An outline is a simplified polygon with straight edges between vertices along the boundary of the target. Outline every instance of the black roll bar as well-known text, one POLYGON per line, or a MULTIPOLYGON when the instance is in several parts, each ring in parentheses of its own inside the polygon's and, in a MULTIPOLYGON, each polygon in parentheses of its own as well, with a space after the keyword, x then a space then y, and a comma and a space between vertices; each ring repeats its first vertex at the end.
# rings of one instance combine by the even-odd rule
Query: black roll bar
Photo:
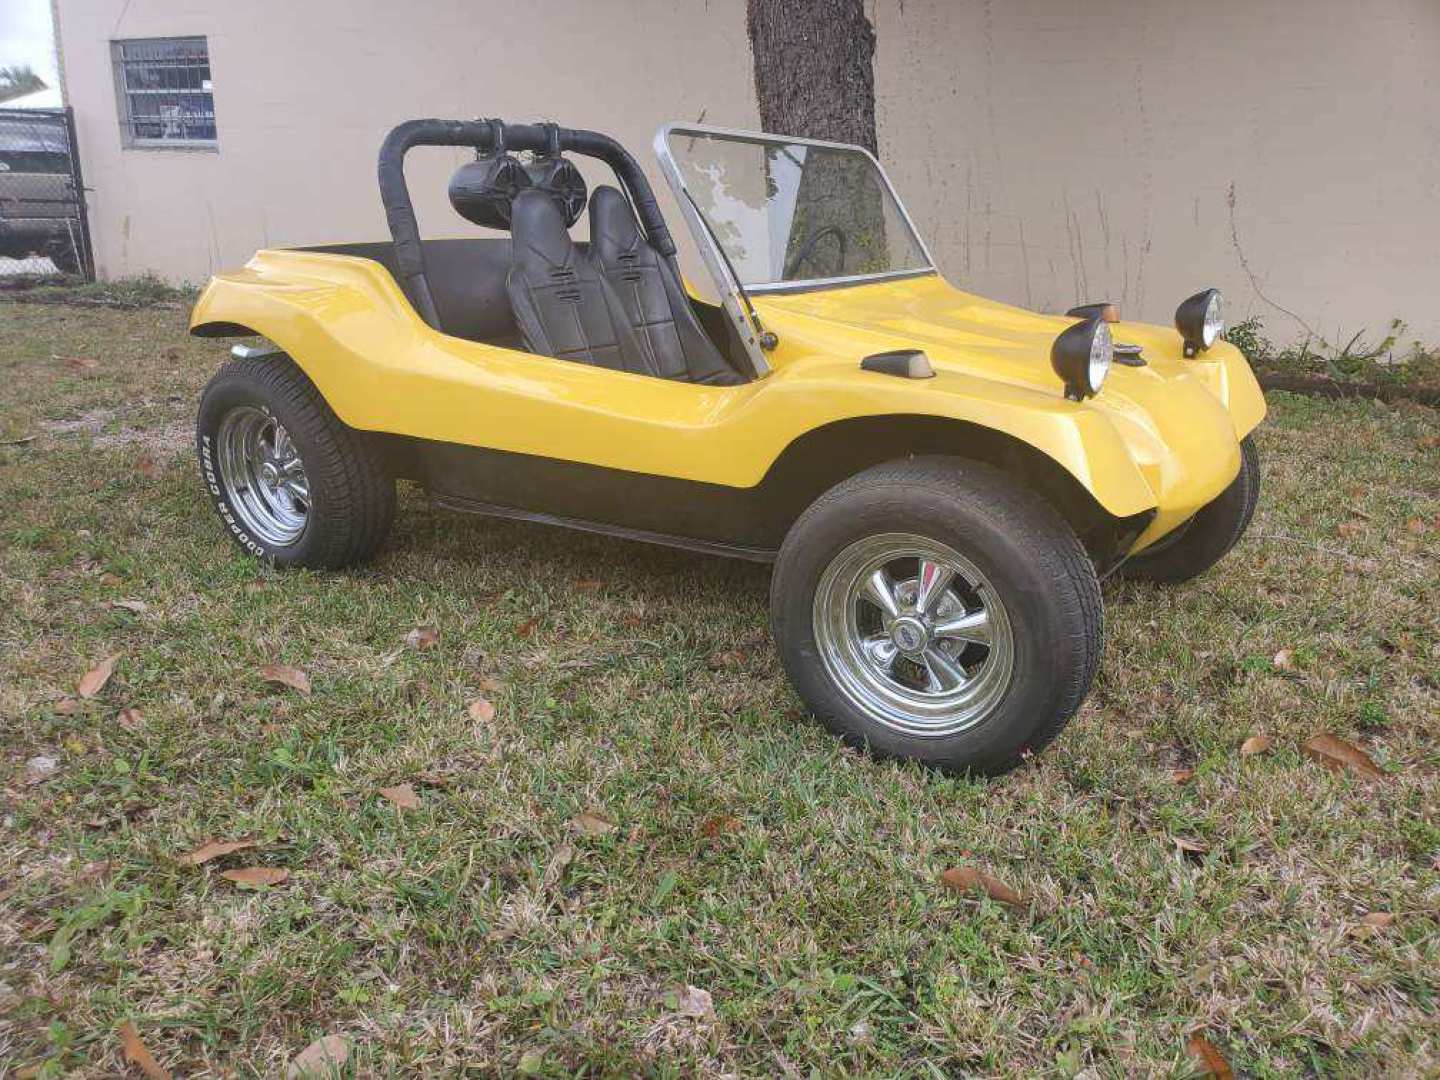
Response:
POLYGON ((595 132, 536 124, 506 124, 498 120, 452 121, 420 118, 397 125, 384 140, 378 157, 378 176, 384 210, 392 236, 400 284, 422 318, 431 328, 440 329, 437 310, 428 283, 418 225, 405 181, 403 167, 405 154, 414 146, 467 146, 483 152, 493 147, 498 126, 506 151, 546 151, 557 132, 560 152, 569 151, 606 161, 625 187, 647 239, 663 257, 673 258, 676 248, 645 175, 636 160, 614 138, 595 132))

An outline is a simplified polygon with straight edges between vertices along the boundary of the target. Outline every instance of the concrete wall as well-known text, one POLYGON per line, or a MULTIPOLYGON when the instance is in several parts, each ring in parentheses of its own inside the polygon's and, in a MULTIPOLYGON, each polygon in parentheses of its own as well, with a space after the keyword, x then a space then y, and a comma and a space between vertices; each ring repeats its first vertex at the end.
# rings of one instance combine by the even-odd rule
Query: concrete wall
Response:
POLYGON ((877 111, 882 157, 946 270, 958 284, 1027 306, 1064 310, 1077 298, 1118 300, 1125 312, 1168 323, 1178 300, 1208 284, 1220 285, 1231 302, 1231 318, 1258 313, 1276 339, 1299 338, 1309 328, 1333 341, 1368 327, 1377 338, 1396 316, 1429 342, 1440 343, 1440 0, 949 0, 877 4, 877 111))
MULTIPOLYGON (((501 116, 514 121, 551 120, 614 134, 647 167, 656 192, 669 193, 648 146, 659 123, 676 117, 751 128, 758 125, 743 18, 722 0, 640 0, 624 3, 547 0, 526 4, 460 0, 421 0, 412 4, 326 0, 58 0, 58 20, 68 101, 75 107, 99 270, 103 277, 155 270, 167 277, 199 281, 218 269, 242 264, 258 247, 388 238, 376 184, 376 153, 386 132, 398 122, 417 117, 501 116), (205 35, 209 46, 220 152, 122 148, 109 42, 113 39, 205 35), (600 17, 607 6, 621 17, 600 17)), ((419 148, 406 159, 409 184, 425 236, 468 235, 476 231, 451 211, 445 196, 447 176, 470 152, 419 148)), ((682 233, 678 210, 666 203, 667 216, 682 233)))
MULTIPOLYGON (((1117 299, 1127 314, 1167 323, 1177 301, 1208 283, 1226 289, 1233 319, 1257 312, 1280 340, 1313 331, 1333 340, 1366 327, 1377 337, 1396 316, 1430 342, 1440 334, 1440 0, 873 0, 880 153, 948 276, 966 288, 1036 308, 1061 309, 1080 299, 1117 299)), ((757 124, 742 0, 540 0, 528 5, 455 0, 401 5, 347 1, 58 0, 66 89, 77 113, 101 271, 113 276, 149 269, 192 281, 244 260, 256 246, 381 237, 385 231, 374 184, 374 155, 383 133, 398 120, 423 115, 549 119, 613 132, 648 166, 653 128, 670 117, 752 128, 757 124), (111 38, 205 34, 210 41, 220 153, 121 149, 109 48, 111 38)), ((462 155, 440 150, 412 154, 411 185, 428 235, 462 235, 467 228, 444 205, 444 177, 462 155)), ((664 182, 650 171, 679 231, 664 182)))

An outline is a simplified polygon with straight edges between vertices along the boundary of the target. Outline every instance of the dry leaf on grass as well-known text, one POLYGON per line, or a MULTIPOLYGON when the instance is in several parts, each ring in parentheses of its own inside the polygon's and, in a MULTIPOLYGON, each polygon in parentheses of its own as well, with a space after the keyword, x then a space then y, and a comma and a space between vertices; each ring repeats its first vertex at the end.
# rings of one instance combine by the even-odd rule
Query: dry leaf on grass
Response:
POLYGON ((1210 851, 1209 845, 1194 839, 1183 837, 1173 837, 1172 839, 1177 849, 1182 855, 1202 856, 1210 851))
POLYGON ((170 1080, 170 1073, 158 1063, 141 1039, 133 1023, 128 1020, 119 1025, 119 1034, 124 1058, 127 1063, 135 1066, 150 1080, 170 1080))
POLYGON ((542 620, 538 616, 526 620, 516 626, 515 632, 518 637, 528 639, 533 637, 542 620))
POLYGON ((590 594, 597 594, 603 587, 603 582, 596 579, 583 579, 575 583, 574 588, 580 592, 590 594))
POLYGON ((710 670, 715 671, 740 668, 744 663, 745 657, 740 651, 725 651, 715 653, 708 657, 707 664, 710 670))
POLYGON ((594 836, 604 835, 615 830, 616 824, 597 814, 586 811, 576 816, 571 823, 572 828, 583 835, 594 836))
POLYGON ((1177 768, 1169 770, 1168 777, 1171 783, 1178 785, 1183 784, 1191 780, 1195 774, 1195 770, 1190 768, 1177 768))
POLYGON ((703 837, 714 838, 725 833, 734 833, 740 831, 742 824, 738 818, 730 815, 718 815, 707 818, 700 824, 699 831, 703 837))
POLYGON ((65 697, 55 705, 55 713, 66 716, 73 715, 82 709, 83 704, 78 698, 70 697, 65 697))
POLYGON ((303 670, 290 666, 274 664, 266 664, 258 669, 258 674, 264 681, 289 687, 307 695, 311 692, 311 684, 308 676, 303 670))
POLYGON ((420 807, 420 800, 409 782, 395 787, 383 787, 378 789, 381 795, 402 810, 414 810, 420 807))
POLYGON ((483 724, 491 721, 494 717, 496 712, 495 707, 492 703, 483 697, 479 697, 472 701, 466 710, 472 721, 483 724))
POLYGON ((1385 775, 1367 753, 1342 739, 1329 734, 1319 734, 1306 741, 1301 748, 1305 754, 1333 771, 1339 772, 1348 767, 1357 773, 1368 778, 1378 778, 1385 775))
POLYGON ((47 755, 37 755, 26 762, 25 782, 29 787, 43 782, 51 777, 57 771, 58 762, 55 757, 47 755))
POLYGON ((1202 1075, 1211 1076, 1221 1080, 1233 1080, 1234 1074, 1227 1061, 1215 1046, 1201 1032, 1197 1031, 1191 1034, 1187 1042, 1187 1052, 1195 1061, 1202 1075))
POLYGON ((77 692, 79 697, 87 699, 92 698, 105 686, 112 674, 116 663, 119 659, 118 655, 109 656, 84 674, 78 683, 77 692))
POLYGON ((1272 662, 1273 667, 1277 670, 1284 671, 1294 671, 1295 667, 1293 655, 1293 650, 1286 648, 1281 648, 1274 656, 1272 662))
POLYGON ((574 848, 569 844, 563 844, 556 848, 544 873, 542 883, 543 887, 548 890, 558 883, 564 875, 565 870, 573 860, 575 855, 574 848))
POLYGON ((1365 915, 1359 920, 1362 925, 1379 929, 1387 928, 1394 923, 1395 917, 1393 913, 1381 911, 1375 911, 1365 915))
POLYGON ((138 599, 124 598, 111 601, 110 606, 116 608, 127 610, 137 614, 141 614, 148 611, 148 605, 145 601, 138 599))
POLYGON ((945 870, 941 876, 941 883, 960 894, 984 893, 994 900, 1014 906, 1023 906, 1025 902, 1021 894, 992 875, 971 867, 962 867, 945 870))
POLYGON ((1423 535, 1427 530, 1427 525, 1421 518, 1412 518, 1406 522, 1405 527, 1408 532, 1417 535, 1423 535))
POLYGON ((439 636, 438 630, 431 627, 416 627, 407 633, 403 640, 405 645, 416 650, 428 650, 438 644, 439 636))
POLYGON ((499 680, 490 676, 482 676, 478 682, 478 689, 485 693, 496 693, 503 689, 504 684, 499 680))
POLYGON ((1260 735, 1249 737, 1241 744, 1240 751, 1241 756, 1249 756, 1263 753, 1269 750, 1272 745, 1272 740, 1267 736, 1260 735))
POLYGON ((54 359, 62 364, 71 371, 80 372, 96 369, 97 361, 90 358, 70 356, 55 356, 54 359))
POLYGON ((140 710, 132 707, 121 710, 117 717, 117 723, 127 731, 137 731, 144 724, 143 715, 140 710))
POLYGON ((288 879, 289 871, 281 868, 256 866, 224 871, 221 876, 237 884, 255 887, 269 886, 281 883, 288 879))
POLYGON ((201 865, 215 858, 238 851, 255 847, 257 842, 252 838, 245 838, 237 841, 227 842, 210 841, 179 857, 178 861, 190 865, 201 865))
POLYGON ((158 477, 162 471, 161 468, 152 456, 145 454, 140 457, 136 464, 137 471, 143 476, 148 479, 154 479, 158 477))
POLYGON ((677 996, 677 1011, 680 1015, 697 1019, 713 1019, 715 1015, 712 994, 706 990, 688 984, 677 996))
POLYGON ((347 1062, 350 1054, 349 1040, 344 1036, 332 1034, 316 1040, 294 1057, 286 1069, 286 1080, 300 1080, 304 1078, 323 1078, 338 1074, 347 1062))

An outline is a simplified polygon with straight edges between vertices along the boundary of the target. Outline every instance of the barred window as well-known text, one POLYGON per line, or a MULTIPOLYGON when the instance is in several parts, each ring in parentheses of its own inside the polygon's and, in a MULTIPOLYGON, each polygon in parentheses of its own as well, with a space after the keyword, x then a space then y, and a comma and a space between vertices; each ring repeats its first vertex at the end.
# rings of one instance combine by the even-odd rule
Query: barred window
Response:
POLYGON ((215 147, 217 138, 207 38, 201 37, 114 41, 112 45, 123 138, 128 146, 215 147))

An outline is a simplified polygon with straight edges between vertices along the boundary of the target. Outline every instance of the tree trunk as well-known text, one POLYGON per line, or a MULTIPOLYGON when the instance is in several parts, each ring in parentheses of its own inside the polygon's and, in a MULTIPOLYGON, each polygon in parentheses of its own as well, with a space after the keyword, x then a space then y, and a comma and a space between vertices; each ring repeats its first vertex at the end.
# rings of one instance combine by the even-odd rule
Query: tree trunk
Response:
POLYGON ((752 48, 755 84, 762 130, 772 133, 853 143, 877 152, 873 67, 875 36, 861 0, 748 0, 747 29, 752 48))

